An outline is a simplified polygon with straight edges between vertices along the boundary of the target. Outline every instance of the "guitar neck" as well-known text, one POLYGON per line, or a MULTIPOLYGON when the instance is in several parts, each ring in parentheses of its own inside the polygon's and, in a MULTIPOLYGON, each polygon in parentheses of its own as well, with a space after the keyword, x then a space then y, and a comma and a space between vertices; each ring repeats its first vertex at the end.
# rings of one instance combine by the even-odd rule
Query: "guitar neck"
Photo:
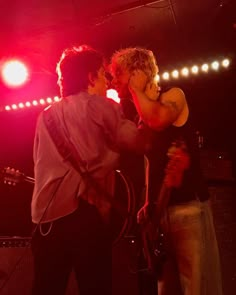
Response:
POLYGON ((27 176, 24 176, 24 181, 26 181, 26 182, 34 184, 35 183, 35 179, 31 177, 27 176))
POLYGON ((8 167, 0 171, 0 182, 2 182, 9 185, 14 185, 18 184, 22 182, 26 182, 34 184, 35 183, 35 179, 32 177, 26 175, 18 170, 8 167))
POLYGON ((168 186, 164 183, 163 183, 161 187, 160 192, 157 199, 155 203, 155 208, 154 213, 155 211, 154 219, 156 224, 159 224, 160 220, 164 213, 167 208, 169 201, 171 193, 172 188, 168 186))

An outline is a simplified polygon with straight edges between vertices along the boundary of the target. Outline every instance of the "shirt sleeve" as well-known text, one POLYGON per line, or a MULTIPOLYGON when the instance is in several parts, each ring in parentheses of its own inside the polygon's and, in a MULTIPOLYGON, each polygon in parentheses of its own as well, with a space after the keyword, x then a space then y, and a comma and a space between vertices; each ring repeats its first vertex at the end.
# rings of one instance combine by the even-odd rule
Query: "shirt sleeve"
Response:
POLYGON ((135 124, 135 123, 125 118, 122 112, 120 105, 113 101, 106 99, 102 99, 104 100, 99 106, 94 103, 94 115, 93 117, 97 124, 100 124, 104 131, 106 138, 119 150, 123 149, 134 150, 139 150, 139 148, 145 144, 142 134, 135 124), (98 116, 98 112, 100 112, 100 116, 98 116))

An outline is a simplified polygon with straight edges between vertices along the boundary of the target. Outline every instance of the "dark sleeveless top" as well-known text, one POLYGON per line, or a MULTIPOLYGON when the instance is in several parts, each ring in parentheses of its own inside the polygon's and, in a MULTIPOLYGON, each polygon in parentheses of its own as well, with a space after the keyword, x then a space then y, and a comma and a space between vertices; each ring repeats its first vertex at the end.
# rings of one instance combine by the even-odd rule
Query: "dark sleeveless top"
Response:
POLYGON ((196 199, 200 199, 200 201, 208 200, 209 196, 207 186, 202 174, 200 165, 199 152, 195 130, 193 128, 189 118, 185 124, 180 127, 170 126, 162 131, 154 132, 154 138, 152 150, 147 155, 150 161, 149 192, 150 200, 155 201, 159 193, 164 177, 165 170, 168 160, 167 152, 169 148, 174 141, 181 140, 185 141, 190 158, 190 165, 189 169, 185 171, 182 184, 180 188, 173 188, 170 198, 169 205, 184 203, 196 199))
MULTIPOLYGON (((137 210, 138 210, 145 200, 144 192, 145 184, 145 178, 144 159, 143 155, 137 154, 132 151, 123 150, 121 153, 120 162, 120 168, 129 179, 132 183, 135 195, 135 206, 137 210)), ((134 104, 131 99, 122 99, 120 103, 125 117, 126 118, 134 122, 138 125, 139 117, 134 104)))

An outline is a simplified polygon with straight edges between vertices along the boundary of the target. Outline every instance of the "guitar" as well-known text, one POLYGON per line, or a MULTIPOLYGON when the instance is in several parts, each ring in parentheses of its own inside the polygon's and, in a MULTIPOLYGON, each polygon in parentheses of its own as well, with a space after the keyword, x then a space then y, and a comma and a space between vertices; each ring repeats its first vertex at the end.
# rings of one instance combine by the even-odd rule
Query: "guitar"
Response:
POLYGON ((5 184, 11 185, 14 186, 22 182, 28 182, 34 184, 35 181, 34 178, 25 175, 25 174, 14 168, 6 167, 7 168, 3 168, 1 172, 0 170, 0 181, 1 181, 5 184))
MULTIPOLYGON (((119 170, 115 170, 115 186, 113 199, 112 205, 114 202, 114 209, 112 212, 112 218, 111 222, 112 224, 112 228, 113 246, 117 243, 128 233, 131 228, 133 224, 135 213, 135 207, 136 209, 134 190, 132 185, 127 176, 119 170)), ((7 185, 15 186, 20 183, 27 182, 33 184, 35 183, 35 179, 26 175, 18 170, 13 168, 7 167, 0 170, 0 181, 7 185)))
MULTIPOLYGON (((164 235, 161 230, 160 223, 161 218, 167 207, 171 193, 172 189, 180 187, 183 179, 184 171, 188 169, 190 164, 190 160, 187 151, 185 143, 181 141, 173 143, 169 149, 167 154, 169 158, 165 172, 165 176, 161 187, 160 192, 156 201, 151 209, 151 216, 145 217, 139 217, 139 221, 141 229, 141 235, 142 239, 144 256, 146 260, 147 266, 149 271, 158 275, 161 269, 162 264, 165 259, 164 239, 164 235)), ((144 211, 148 209, 144 207, 139 210, 138 215, 146 214, 148 213, 144 211)))

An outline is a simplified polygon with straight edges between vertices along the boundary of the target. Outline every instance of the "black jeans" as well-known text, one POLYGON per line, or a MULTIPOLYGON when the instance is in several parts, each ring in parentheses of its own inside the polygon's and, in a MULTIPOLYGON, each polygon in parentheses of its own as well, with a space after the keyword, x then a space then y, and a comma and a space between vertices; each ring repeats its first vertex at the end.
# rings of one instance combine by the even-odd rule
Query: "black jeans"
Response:
MULTIPOLYGON (((79 207, 74 213, 53 222, 50 233, 46 236, 42 236, 38 228, 32 239, 32 249, 34 260, 34 274, 33 295, 64 295, 66 290, 69 276, 72 269, 74 269, 78 285, 80 295, 101 294, 106 295, 111 294, 111 287, 112 281, 111 277, 112 269, 112 250, 109 227, 104 223, 96 208, 81 200, 79 207)), ((46 231, 49 224, 41 226, 46 231)))

